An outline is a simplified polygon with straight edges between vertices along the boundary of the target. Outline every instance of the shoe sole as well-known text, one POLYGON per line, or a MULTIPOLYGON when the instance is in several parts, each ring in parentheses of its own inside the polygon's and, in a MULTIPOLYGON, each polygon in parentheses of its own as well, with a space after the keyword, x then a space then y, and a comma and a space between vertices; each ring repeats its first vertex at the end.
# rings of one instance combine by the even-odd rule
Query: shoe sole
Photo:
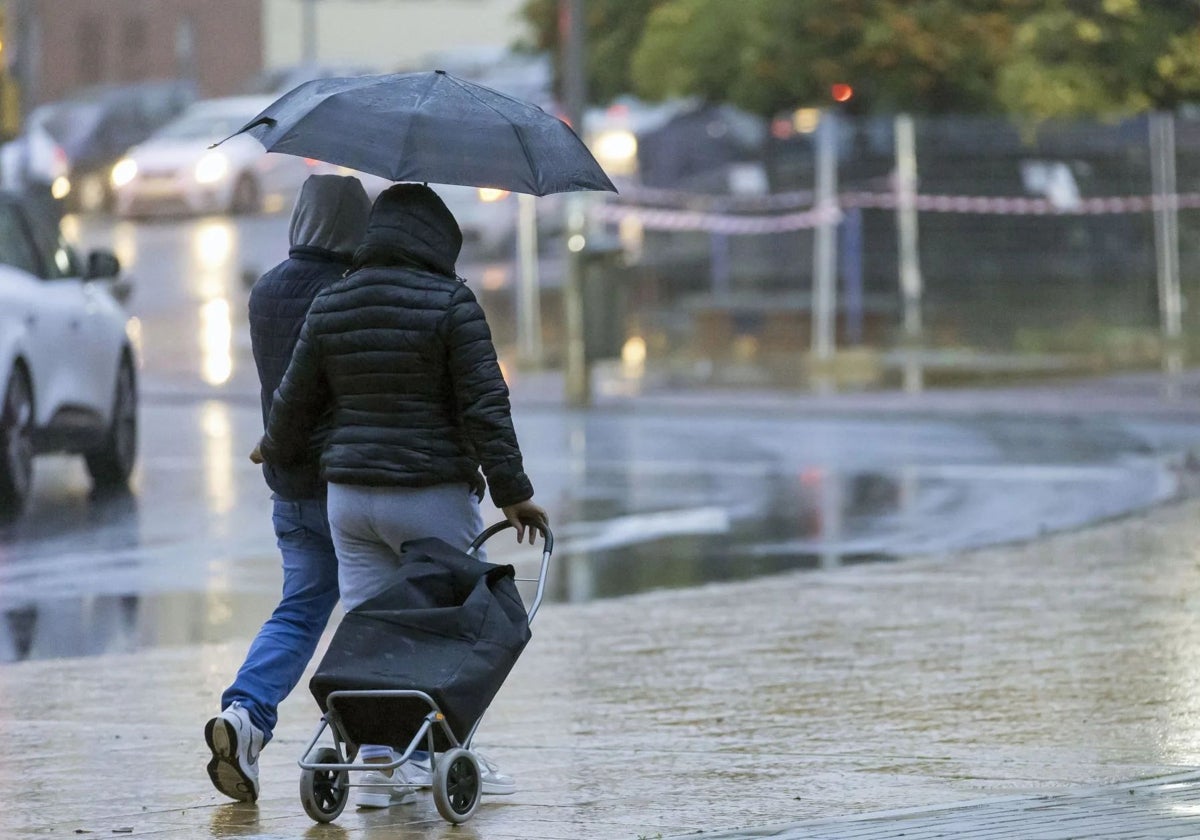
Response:
POLYGON ((205 736, 206 742, 213 756, 207 766, 207 772, 215 788, 224 795, 241 802, 256 802, 258 794, 252 779, 243 772, 237 759, 237 733, 229 722, 221 718, 214 718, 205 725, 205 736))
POLYGON ((396 799, 390 793, 359 793, 356 799, 356 805, 360 808, 366 808, 375 809, 386 808, 396 805, 410 804, 416 800, 415 794, 409 793, 396 799))
POLYGON ((491 783, 485 781, 480 788, 483 795, 510 795, 516 793, 516 784, 504 785, 504 786, 491 783))

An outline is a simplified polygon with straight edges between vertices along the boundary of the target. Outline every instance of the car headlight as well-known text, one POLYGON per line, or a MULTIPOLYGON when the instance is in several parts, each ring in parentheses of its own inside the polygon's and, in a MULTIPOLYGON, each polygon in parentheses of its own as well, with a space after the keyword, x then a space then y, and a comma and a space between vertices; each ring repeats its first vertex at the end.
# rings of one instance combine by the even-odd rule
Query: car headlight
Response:
POLYGON ((130 158, 123 158, 114 165, 111 172, 111 181, 114 187, 119 188, 129 184, 136 177, 138 170, 136 162, 130 158))
POLYGON ((594 139, 593 150, 597 160, 605 170, 618 174, 632 174, 636 167, 638 148, 637 139, 633 132, 623 129, 603 131, 594 139))
POLYGON ((222 179, 229 173, 229 160, 223 153, 215 151, 209 151, 196 164, 194 172, 195 180, 201 184, 210 184, 222 179))

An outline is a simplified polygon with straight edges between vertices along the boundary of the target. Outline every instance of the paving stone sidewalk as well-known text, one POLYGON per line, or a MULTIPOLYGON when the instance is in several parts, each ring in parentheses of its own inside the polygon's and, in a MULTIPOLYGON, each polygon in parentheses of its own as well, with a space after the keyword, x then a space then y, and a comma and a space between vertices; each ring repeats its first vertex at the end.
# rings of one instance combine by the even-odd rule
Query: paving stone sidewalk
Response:
MULTIPOLYGON (((201 729, 244 652, 245 643, 158 649, 123 655, 0 666, 0 733, 8 759, 0 764, 0 838, 59 836, 390 838, 650 838, 708 834, 712 837, 1199 837, 1195 780, 1120 791, 1131 783, 1197 772, 1200 760, 1200 503, 1192 500, 1074 534, 965 554, 841 568, 582 604, 547 604, 538 616, 533 641, 501 692, 480 733, 479 746, 520 781, 517 795, 486 800, 469 824, 452 829, 440 820, 430 799, 378 813, 346 811, 333 826, 313 826, 298 803, 296 761, 316 722, 316 706, 302 687, 281 708, 281 726, 262 760, 263 797, 257 807, 227 804, 208 785, 201 729)), ((212 611, 228 609, 220 593, 212 594, 212 611)))
POLYGON ((1200 838, 1200 773, 1177 777, 1039 797, 993 798, 946 807, 902 809, 824 820, 813 820, 786 826, 703 834, 704 840, 877 840, 902 837, 906 840, 926 840, 930 838, 1031 838, 1035 840, 1092 840, 1096 838, 1200 838))

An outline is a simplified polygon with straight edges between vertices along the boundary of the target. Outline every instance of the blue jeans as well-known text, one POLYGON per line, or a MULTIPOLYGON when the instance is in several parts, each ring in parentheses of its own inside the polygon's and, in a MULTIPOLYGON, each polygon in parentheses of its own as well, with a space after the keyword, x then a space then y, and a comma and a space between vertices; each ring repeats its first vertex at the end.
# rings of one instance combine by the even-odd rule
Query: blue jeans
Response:
POLYGON ((222 710, 237 700, 247 711, 252 723, 264 733, 264 743, 270 739, 277 720, 277 707, 299 681, 315 650, 338 598, 338 564, 330 532, 325 499, 293 501, 275 499, 273 522, 283 566, 283 591, 281 601, 253 641, 233 684, 222 694, 222 710))

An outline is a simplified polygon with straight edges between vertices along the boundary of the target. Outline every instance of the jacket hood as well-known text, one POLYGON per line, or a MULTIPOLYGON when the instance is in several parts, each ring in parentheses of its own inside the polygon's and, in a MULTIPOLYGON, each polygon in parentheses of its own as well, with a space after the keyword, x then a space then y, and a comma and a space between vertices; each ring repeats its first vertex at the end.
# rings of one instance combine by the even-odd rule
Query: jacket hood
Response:
POLYGON ((289 234, 291 247, 304 246, 350 256, 362 242, 371 208, 370 201, 360 181, 353 176, 323 175, 311 175, 302 185, 293 210, 289 234))
POLYGON ((455 276, 455 265, 462 246, 462 234, 453 215, 436 192, 424 185, 405 183, 392 186, 379 195, 374 204, 363 243, 354 256, 354 267, 389 265, 407 265, 450 276, 455 276))

